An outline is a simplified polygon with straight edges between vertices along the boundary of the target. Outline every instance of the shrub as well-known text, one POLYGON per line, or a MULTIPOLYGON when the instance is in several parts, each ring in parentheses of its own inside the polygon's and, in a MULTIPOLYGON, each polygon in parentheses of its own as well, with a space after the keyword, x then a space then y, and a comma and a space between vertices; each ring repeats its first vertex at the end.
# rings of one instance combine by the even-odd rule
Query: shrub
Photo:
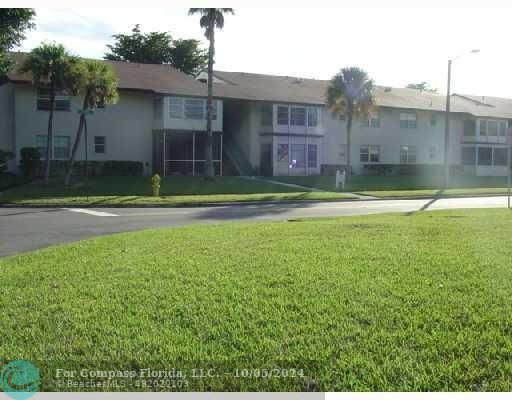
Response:
MULTIPOLYGON (((122 161, 112 160, 102 161, 92 160, 87 163, 88 176, 141 176, 143 173, 143 163, 138 161, 122 161)), ((68 160, 52 160, 51 167, 51 176, 64 176, 68 164, 68 160)), ((86 163, 82 160, 74 162, 72 174, 75 176, 85 176, 86 170, 86 163)), ((39 171, 39 175, 43 174, 42 167, 39 171)))
POLYGON ((13 158, 14 156, 14 154, 12 152, 6 151, 0 149, 0 174, 5 172, 7 169, 7 161, 13 158))
POLYGON ((20 150, 20 158, 21 156, 20 164, 20 168, 24 176, 31 177, 36 176, 38 172, 41 163, 40 160, 40 154, 37 148, 31 147, 25 147, 20 150))

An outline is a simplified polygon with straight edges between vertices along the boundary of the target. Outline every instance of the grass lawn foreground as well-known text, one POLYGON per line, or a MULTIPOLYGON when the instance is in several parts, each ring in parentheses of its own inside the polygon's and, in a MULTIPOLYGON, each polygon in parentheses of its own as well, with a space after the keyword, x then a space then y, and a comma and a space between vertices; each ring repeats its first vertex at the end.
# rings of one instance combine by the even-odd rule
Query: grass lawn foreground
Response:
POLYGON ((42 390, 58 390, 46 372, 63 365, 76 367, 97 366, 101 360, 110 360, 110 368, 122 370, 165 360, 167 366, 179 366, 179 359, 198 365, 208 361, 228 366, 264 367, 285 364, 304 368, 306 378, 240 379, 222 375, 219 379, 192 380, 187 390, 304 390, 306 383, 314 380, 318 391, 512 391, 512 218, 510 211, 492 209, 430 212, 291 221, 287 222, 225 224, 153 230, 102 237, 0 259, 0 296, 2 303, 0 354, 6 359, 37 360, 42 371, 42 390))
POLYGON ((68 205, 75 206, 132 206, 145 205, 168 206, 196 205, 210 203, 260 201, 333 200, 356 198, 350 194, 333 192, 316 192, 255 180, 244 179, 237 177, 218 177, 210 182, 200 177, 191 177, 175 176, 162 178, 160 196, 156 197, 151 196, 152 191, 150 177, 91 177, 87 180, 82 177, 80 181, 68 187, 64 186, 61 179, 55 179, 47 186, 40 182, 23 185, 0 193, 0 204, 58 206, 68 205))

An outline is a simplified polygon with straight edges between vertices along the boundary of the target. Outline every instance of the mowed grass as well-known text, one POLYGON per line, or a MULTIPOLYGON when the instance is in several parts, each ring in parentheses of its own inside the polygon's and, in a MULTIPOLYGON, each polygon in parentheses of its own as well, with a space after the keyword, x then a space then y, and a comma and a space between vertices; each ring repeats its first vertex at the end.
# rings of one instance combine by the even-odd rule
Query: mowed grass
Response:
POLYGON ((26 205, 86 205, 127 206, 148 205, 173 206, 225 202, 264 201, 317 200, 330 200, 354 198, 347 194, 331 192, 310 192, 295 188, 254 180, 249 180, 236 177, 218 177, 213 180, 206 180, 201 177, 189 177, 178 176, 163 178, 161 182, 160 197, 152 197, 151 177, 91 177, 87 180, 82 178, 68 187, 64 186, 62 179, 55 179, 48 185, 38 182, 25 185, 0 193, 0 203, 26 205))
POLYGON ((462 210, 268 223, 211 225, 120 234, 50 248, 0 260, 0 298, 2 302, 0 353, 4 359, 33 359, 42 370, 43 390, 58 390, 50 376, 56 368, 124 369, 212 365, 232 372, 235 368, 285 366, 304 369, 304 377, 263 379, 236 378, 222 374, 217 378, 191 380, 187 390, 303 390, 314 381, 319 391, 511 391, 512 387, 512 216, 509 210, 462 210))
MULTIPOLYGON (((450 181, 450 188, 443 191, 443 176, 362 176, 354 175, 348 181, 344 191, 379 197, 412 197, 441 195, 445 196, 507 194, 507 177, 482 177, 468 176, 452 177, 450 181)), ((309 187, 313 187, 327 191, 336 191, 334 176, 289 176, 285 177, 274 177, 270 179, 288 183, 293 183, 309 187)))

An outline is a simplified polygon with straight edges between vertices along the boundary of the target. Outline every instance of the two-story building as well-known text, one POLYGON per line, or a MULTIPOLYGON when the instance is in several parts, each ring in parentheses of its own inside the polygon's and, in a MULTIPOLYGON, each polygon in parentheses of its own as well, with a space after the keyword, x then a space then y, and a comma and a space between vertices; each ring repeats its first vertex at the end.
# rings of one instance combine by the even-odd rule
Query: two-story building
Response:
MULTIPOLYGON (((213 130, 214 134, 214 166, 217 174, 310 175, 329 173, 346 166, 348 153, 345 120, 329 111, 325 104, 325 94, 330 81, 237 72, 215 71, 214 78, 213 130)), ((88 118, 88 159, 98 161, 141 161, 146 173, 201 175, 205 169, 206 95, 206 74, 202 73, 195 79, 175 70, 171 66, 104 61, 111 64, 119 79, 119 103, 101 108, 88 118)), ((350 166, 356 174, 364 174, 379 166, 398 166, 403 164, 440 165, 444 163, 445 96, 411 89, 376 86, 375 91, 375 106, 368 117, 353 122, 350 166)), ((469 174, 486 176, 507 174, 507 147, 512 117, 512 100, 492 97, 480 97, 454 94, 452 98, 449 162, 469 174)), ((17 72, 26 54, 16 53, 17 66, 0 85, 0 149, 12 151, 17 157, 10 162, 10 170, 15 171, 20 160, 20 150, 24 147, 39 147, 41 155, 45 155, 48 112, 48 92, 32 85, 30 76, 17 72)), ((59 92, 56 105, 52 159, 68 160, 77 128, 80 99, 59 92)), ((78 154, 79 161, 85 157, 85 142, 82 141, 78 154)))
MULTIPOLYGON (((232 142, 253 169, 262 175, 312 175, 328 172, 346 165, 347 157, 346 120, 330 112, 325 105, 328 81, 246 73, 215 71, 215 93, 221 93, 225 104, 225 142, 232 142)), ((352 168, 355 173, 367 173, 372 166, 409 164, 438 165, 444 164, 445 96, 406 88, 396 88, 377 86, 375 90, 375 106, 368 117, 353 123, 351 152, 352 168)), ((510 134, 509 126, 512 119, 512 100, 490 97, 467 96, 455 94, 451 99, 449 164, 462 166, 466 173, 478 175, 507 175, 507 138, 510 134)), ((207 81, 204 73, 197 76, 200 80, 207 81)))
MULTIPOLYGON (((118 78, 119 102, 99 108, 88 119, 88 159, 96 161, 140 161, 146 174, 156 171, 166 174, 202 174, 205 162, 206 102, 206 86, 195 79, 166 65, 158 65, 104 61, 111 64, 118 78)), ((15 54, 16 66, 0 86, 0 149, 11 151, 17 157, 9 163, 10 170, 15 171, 20 160, 20 150, 25 147, 37 147, 44 158, 46 152, 49 100, 47 90, 36 88, 31 81, 31 76, 17 72, 27 55, 21 53, 15 54)), ((54 136, 51 154, 53 160, 68 160, 75 137, 79 118, 78 111, 81 107, 82 99, 60 92, 56 99, 53 127, 54 136)), ((221 169, 222 149, 223 109, 221 100, 215 100, 213 128, 214 134, 214 164, 218 174, 221 169)), ((85 140, 81 141, 77 157, 78 161, 85 159, 85 140)))

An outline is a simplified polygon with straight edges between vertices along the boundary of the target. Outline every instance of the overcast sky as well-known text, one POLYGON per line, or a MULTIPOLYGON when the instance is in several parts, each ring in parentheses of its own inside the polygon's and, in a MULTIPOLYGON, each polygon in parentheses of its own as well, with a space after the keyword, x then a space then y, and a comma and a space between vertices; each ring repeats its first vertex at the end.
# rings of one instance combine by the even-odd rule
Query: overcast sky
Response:
MULTIPOLYGON (((400 87, 412 82, 426 81, 445 92, 447 59, 476 48, 481 49, 481 54, 464 55, 453 63, 453 91, 463 93, 512 97, 512 62, 510 18, 512 10, 495 8, 380 8, 240 8, 235 9, 237 15, 226 17, 225 28, 217 37, 217 54, 215 68, 220 70, 253 72, 327 79, 342 67, 355 65, 365 69, 378 84, 400 87)), ((92 8, 58 9, 37 8, 36 29, 29 34, 21 49, 29 50, 45 39, 60 42, 77 55, 101 59, 113 34, 128 31, 138 22, 144 31, 168 31, 176 38, 195 38, 204 41, 197 17, 187 16, 187 8, 180 5, 166 8, 126 9, 96 9, 92 8)))

